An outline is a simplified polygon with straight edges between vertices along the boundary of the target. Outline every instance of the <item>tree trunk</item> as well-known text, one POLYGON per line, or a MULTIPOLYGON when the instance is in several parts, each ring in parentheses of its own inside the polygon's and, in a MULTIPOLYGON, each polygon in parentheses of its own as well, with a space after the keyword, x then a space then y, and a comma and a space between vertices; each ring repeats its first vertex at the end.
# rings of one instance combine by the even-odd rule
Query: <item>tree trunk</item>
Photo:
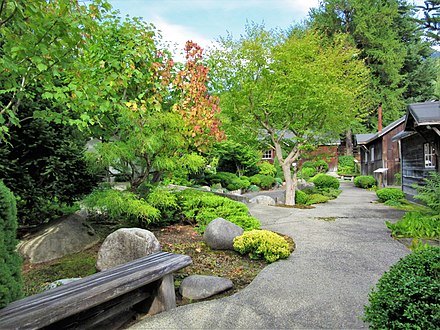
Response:
POLYGON ((345 155, 349 156, 353 156, 353 144, 352 133, 351 129, 348 129, 346 132, 346 146, 345 155))
POLYGON ((283 171, 284 177, 286 183, 285 200, 285 204, 287 205, 291 205, 291 206, 295 205, 295 191, 297 184, 296 175, 296 171, 294 171, 294 175, 292 179, 291 167, 291 163, 285 162, 280 163, 283 171))

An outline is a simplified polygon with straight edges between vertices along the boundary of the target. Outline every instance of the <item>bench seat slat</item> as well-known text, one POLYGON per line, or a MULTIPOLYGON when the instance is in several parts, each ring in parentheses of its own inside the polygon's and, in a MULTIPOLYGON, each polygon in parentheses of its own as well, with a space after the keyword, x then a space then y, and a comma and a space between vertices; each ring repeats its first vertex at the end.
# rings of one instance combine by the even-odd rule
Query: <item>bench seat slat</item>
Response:
POLYGON ((32 324, 49 324, 95 306, 155 281, 184 267, 191 264, 191 258, 187 256, 174 254, 166 252, 159 252, 148 256, 84 278, 57 288, 14 302, 0 311, 0 329, 9 328, 15 324, 19 324, 27 328, 32 328, 32 324), (27 319, 30 323, 26 326, 27 319))

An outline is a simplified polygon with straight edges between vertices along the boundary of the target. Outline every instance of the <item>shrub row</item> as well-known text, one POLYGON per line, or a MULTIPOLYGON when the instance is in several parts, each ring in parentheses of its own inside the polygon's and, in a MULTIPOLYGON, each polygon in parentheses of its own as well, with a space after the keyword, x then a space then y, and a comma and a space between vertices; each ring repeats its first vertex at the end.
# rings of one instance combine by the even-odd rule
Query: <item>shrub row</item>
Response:
POLYGON ((318 174, 310 180, 310 181, 314 183, 315 187, 319 189, 324 189, 329 188, 338 189, 340 185, 340 184, 337 178, 324 174, 318 174))
POLYGON ((251 177, 243 176, 239 177, 233 173, 225 172, 216 172, 218 173, 208 175, 206 178, 207 185, 213 186, 219 184, 229 190, 248 189, 252 185, 258 186, 259 188, 266 189, 270 189, 276 182, 275 178, 271 175, 257 174, 251 177))
POLYGON ((398 201, 404 198, 405 198, 405 196, 402 190, 398 188, 383 188, 376 191, 376 194, 379 199, 380 202, 394 201, 398 201))

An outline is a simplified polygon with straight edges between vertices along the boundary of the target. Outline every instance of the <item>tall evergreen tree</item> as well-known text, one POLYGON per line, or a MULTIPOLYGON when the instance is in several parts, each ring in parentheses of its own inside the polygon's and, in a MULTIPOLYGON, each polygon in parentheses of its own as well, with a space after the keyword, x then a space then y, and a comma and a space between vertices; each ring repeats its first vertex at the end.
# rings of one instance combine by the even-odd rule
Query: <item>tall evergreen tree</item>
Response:
POLYGON ((388 124, 403 115, 406 102, 423 101, 431 98, 433 93, 434 68, 429 57, 431 53, 430 44, 422 39, 417 24, 414 20, 414 8, 404 0, 325 0, 320 3, 319 8, 311 10, 309 23, 311 27, 324 32, 330 36, 340 33, 348 33, 353 43, 360 51, 360 55, 365 61, 373 75, 372 85, 370 89, 370 97, 372 106, 370 119, 366 124, 369 129, 373 130, 377 121, 376 111, 378 104, 382 103, 384 110, 384 123, 388 124))

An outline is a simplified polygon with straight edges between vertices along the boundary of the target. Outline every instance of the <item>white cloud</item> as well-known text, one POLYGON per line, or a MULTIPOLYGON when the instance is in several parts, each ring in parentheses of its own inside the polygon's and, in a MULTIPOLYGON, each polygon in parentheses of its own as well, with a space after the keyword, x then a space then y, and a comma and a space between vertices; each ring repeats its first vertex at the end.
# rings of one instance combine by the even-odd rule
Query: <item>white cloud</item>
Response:
POLYGON ((173 51, 174 59, 176 61, 183 61, 184 59, 183 52, 185 44, 188 40, 190 40, 196 43, 200 46, 205 49, 211 45, 212 45, 213 41, 205 37, 190 27, 171 23, 160 17, 157 16, 152 19, 152 22, 156 27, 162 36, 162 40, 164 43, 169 45, 169 49, 173 51))

